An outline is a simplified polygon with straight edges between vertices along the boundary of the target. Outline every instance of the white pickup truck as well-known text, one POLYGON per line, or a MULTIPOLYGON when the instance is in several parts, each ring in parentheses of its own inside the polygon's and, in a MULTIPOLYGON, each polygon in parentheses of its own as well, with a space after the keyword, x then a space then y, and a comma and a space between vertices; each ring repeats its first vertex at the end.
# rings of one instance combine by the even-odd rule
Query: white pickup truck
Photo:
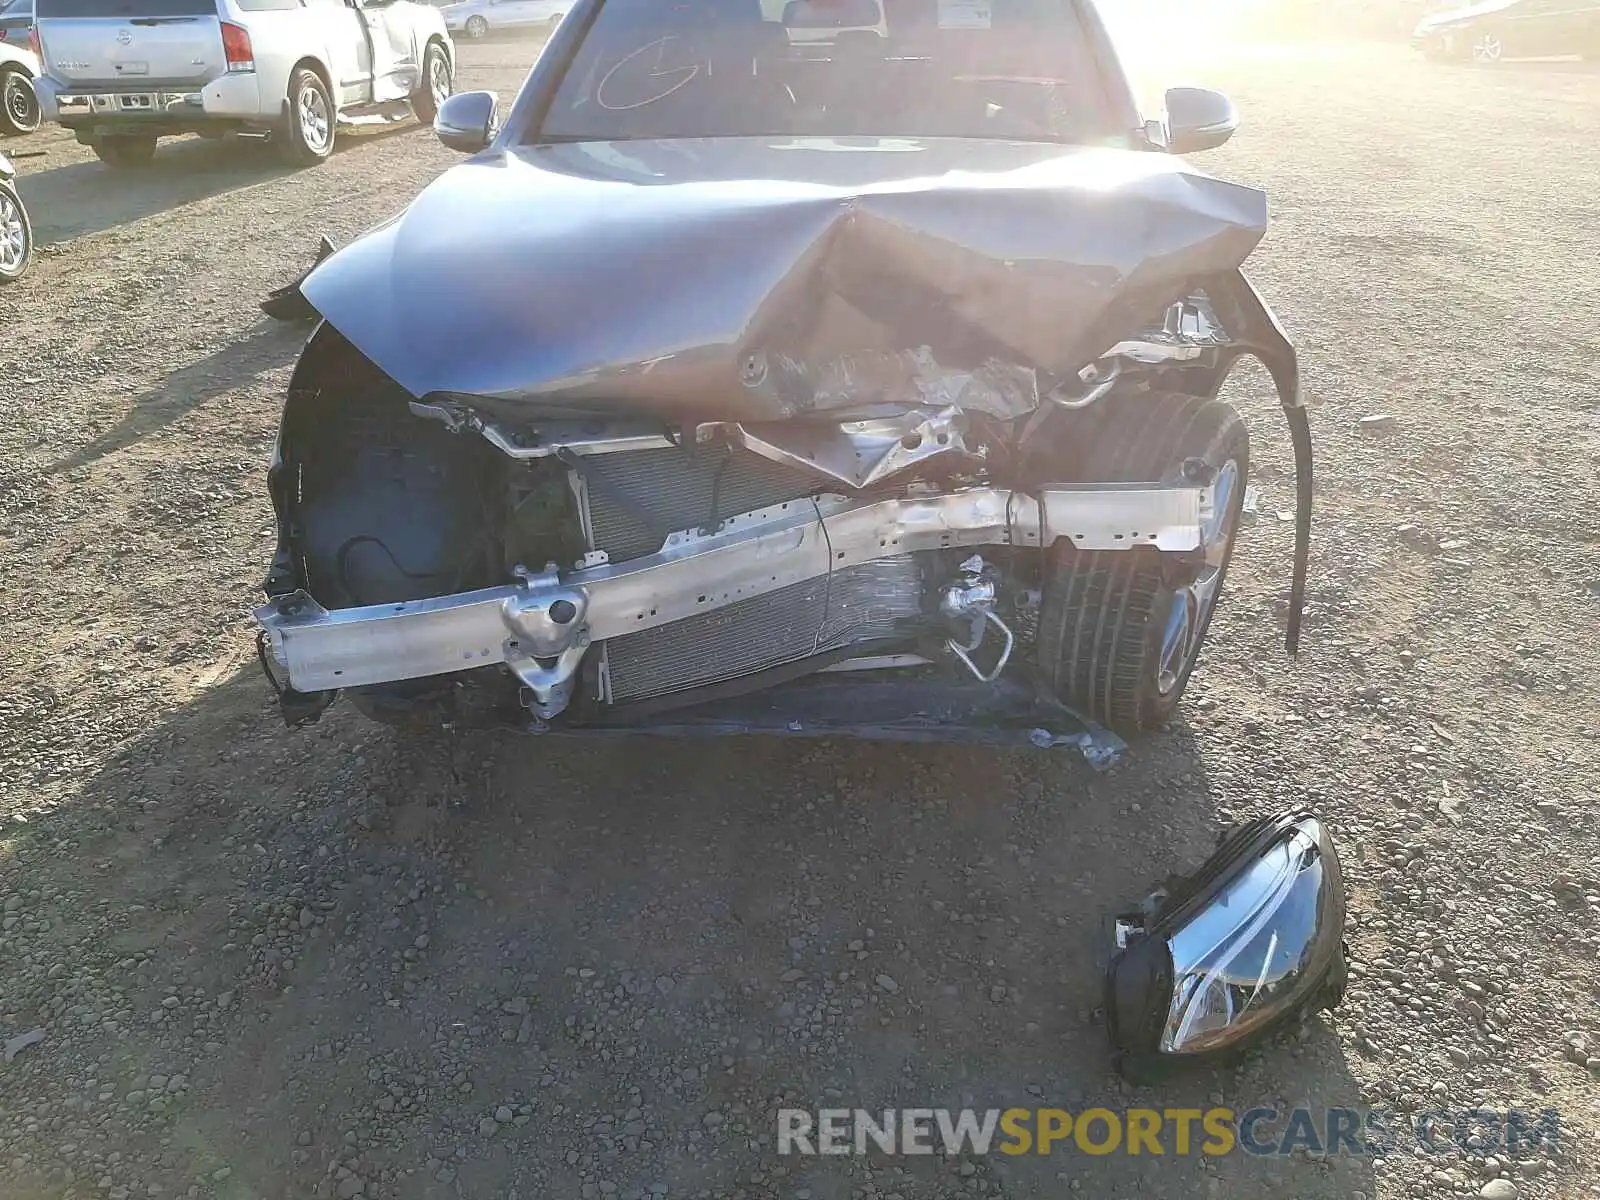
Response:
POLYGON ((411 0, 36 0, 35 28, 44 68, 36 85, 44 118, 62 123, 113 168, 148 164, 159 137, 189 133, 215 137, 228 133, 271 141, 291 164, 314 165, 332 152, 337 124, 389 122, 411 114, 428 122, 453 88, 455 49, 438 8, 411 0))

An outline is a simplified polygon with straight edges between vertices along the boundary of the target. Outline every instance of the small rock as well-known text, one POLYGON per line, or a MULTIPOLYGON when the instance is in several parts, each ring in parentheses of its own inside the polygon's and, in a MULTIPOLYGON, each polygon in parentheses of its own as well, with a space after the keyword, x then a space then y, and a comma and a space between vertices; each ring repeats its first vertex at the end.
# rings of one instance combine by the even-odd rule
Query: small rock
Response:
POLYGON ((494 1134, 499 1128, 499 1123, 492 1117, 486 1117, 481 1119, 478 1125, 478 1133, 482 1136, 489 1136, 494 1134))
POLYGON ((513 1111, 509 1106, 501 1105, 495 1111, 495 1120, 500 1123, 508 1123, 512 1121, 515 1115, 513 1111))
POLYGON ((302 907, 299 912, 298 917, 299 924, 302 929, 309 929, 315 922, 315 915, 309 907, 302 907))
POLYGON ((1372 431, 1386 430, 1393 427, 1397 421, 1395 414, 1385 413, 1367 415, 1360 418, 1358 424, 1363 430, 1372 431))
POLYGON ((342 1200, 350 1200, 363 1194, 365 1182, 361 1177, 353 1174, 341 1181, 337 1189, 337 1196, 342 1200))
POLYGON ((41 1027, 16 1036, 7 1040, 4 1047, 4 1061, 9 1064, 23 1049, 43 1041, 45 1037, 45 1030, 41 1027))
POLYGON ((1502 1179, 1495 1179, 1483 1184, 1478 1194, 1481 1200, 1518 1200, 1519 1190, 1515 1184, 1508 1180, 1502 1179))
POLYGON ((875 981, 878 987, 887 993, 894 994, 898 992, 898 984, 892 977, 886 974, 877 974, 875 981))

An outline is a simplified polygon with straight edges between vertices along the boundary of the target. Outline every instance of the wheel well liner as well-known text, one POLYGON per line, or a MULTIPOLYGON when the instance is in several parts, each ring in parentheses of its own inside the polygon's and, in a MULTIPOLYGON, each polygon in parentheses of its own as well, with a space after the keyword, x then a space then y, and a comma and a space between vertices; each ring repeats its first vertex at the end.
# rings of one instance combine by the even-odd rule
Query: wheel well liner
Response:
POLYGON ((302 586, 328 608, 423 599, 492 583, 499 556, 497 511, 491 501, 499 496, 504 467, 499 455, 481 439, 463 437, 411 413, 406 393, 325 321, 316 329, 291 381, 269 484, 279 523, 279 548, 266 584, 270 596, 302 586))

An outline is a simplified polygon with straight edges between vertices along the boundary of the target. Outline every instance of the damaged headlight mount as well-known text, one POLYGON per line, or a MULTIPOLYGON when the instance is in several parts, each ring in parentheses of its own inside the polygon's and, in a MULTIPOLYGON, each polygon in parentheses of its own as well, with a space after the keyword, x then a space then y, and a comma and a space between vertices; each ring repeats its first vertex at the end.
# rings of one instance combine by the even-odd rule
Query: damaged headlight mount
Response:
POLYGON ((1215 1065, 1257 1045, 1309 1009, 1335 1007, 1342 998, 1346 968, 1344 942, 1345 898, 1339 860, 1323 821, 1305 811, 1293 810, 1243 824, 1223 836, 1215 853, 1199 869, 1151 895, 1140 909, 1117 916, 1112 923, 1106 975, 1106 1020, 1119 1072, 1134 1082, 1151 1082, 1186 1066, 1215 1065))

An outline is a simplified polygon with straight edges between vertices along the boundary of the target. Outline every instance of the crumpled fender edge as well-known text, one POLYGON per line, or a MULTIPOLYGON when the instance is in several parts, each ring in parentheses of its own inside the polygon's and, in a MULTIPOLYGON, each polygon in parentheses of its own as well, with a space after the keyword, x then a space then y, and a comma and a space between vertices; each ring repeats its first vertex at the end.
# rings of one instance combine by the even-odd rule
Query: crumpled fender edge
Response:
POLYGON ((320 239, 317 253, 312 265, 291 283, 272 290, 260 303, 261 310, 270 318, 281 321, 309 320, 319 316, 318 311, 307 299, 301 289, 303 283, 320 264, 336 252, 337 246, 324 234, 320 239))
POLYGON ((1313 500, 1313 453, 1308 414, 1301 388, 1299 358, 1279 319, 1241 270, 1228 273, 1207 289, 1224 322, 1234 334, 1238 353, 1253 355, 1271 375, 1288 423, 1294 456, 1296 481, 1296 531, 1294 557, 1284 648, 1291 655, 1298 654, 1309 561, 1313 500))

